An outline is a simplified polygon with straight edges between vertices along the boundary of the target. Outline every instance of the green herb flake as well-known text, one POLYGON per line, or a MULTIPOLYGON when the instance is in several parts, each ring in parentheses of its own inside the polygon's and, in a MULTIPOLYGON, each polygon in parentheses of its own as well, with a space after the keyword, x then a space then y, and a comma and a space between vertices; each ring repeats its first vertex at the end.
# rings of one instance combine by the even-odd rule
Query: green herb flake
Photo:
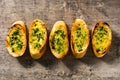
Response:
POLYGON ((96 45, 101 45, 103 46, 98 46, 98 49, 97 47, 96 52, 100 53, 98 52, 103 51, 107 48, 104 48, 104 45, 101 44, 105 44, 107 39, 107 38, 105 37, 109 35, 107 29, 105 27, 101 26, 97 28, 95 33, 94 36, 96 37, 94 37, 96 45))
POLYGON ((83 50, 82 48, 84 44, 84 42, 87 37, 85 36, 87 36, 87 32, 82 29, 82 27, 78 26, 77 27, 75 31, 75 36, 76 34, 75 41, 75 45, 77 48, 79 52, 83 50))
POLYGON ((43 43, 44 39, 44 36, 45 32, 44 31, 40 29, 35 27, 35 28, 32 29, 32 35, 31 36, 33 37, 30 42, 32 44, 36 44, 32 46, 34 46, 34 48, 39 48, 43 45, 40 43, 41 39, 43 43))
POLYGON ((59 54, 60 53, 64 51, 65 49, 64 50, 65 41, 66 40, 64 40, 66 35, 65 34, 63 30, 56 30, 53 36, 52 37, 51 41, 52 45, 52 49, 56 50, 59 54))
POLYGON ((15 52, 17 50, 21 50, 23 46, 23 42, 21 41, 20 40, 21 35, 20 34, 19 28, 15 29, 10 37, 10 45, 12 48, 12 52, 15 52))

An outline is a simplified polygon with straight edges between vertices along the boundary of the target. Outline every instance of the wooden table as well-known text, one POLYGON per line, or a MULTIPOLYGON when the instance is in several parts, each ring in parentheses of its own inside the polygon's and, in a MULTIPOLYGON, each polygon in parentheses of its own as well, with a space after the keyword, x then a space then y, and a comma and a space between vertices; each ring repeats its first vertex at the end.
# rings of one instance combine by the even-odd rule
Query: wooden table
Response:
POLYGON ((120 1, 118 0, 0 0, 0 80, 64 80, 115 80, 120 80, 120 1), (54 23, 59 20, 64 20, 68 26, 69 32, 70 34, 70 30, 73 22, 75 18, 80 18, 86 21, 86 22, 90 28, 91 31, 92 29, 98 21, 104 21, 110 24, 111 27, 113 32, 113 36, 112 45, 107 55, 100 59, 96 58, 93 53, 91 47, 91 43, 88 49, 87 53, 84 58, 80 59, 79 60, 74 58, 70 49, 68 54, 64 59, 60 60, 56 59, 51 53, 49 47, 48 48, 45 54, 42 58, 38 60, 34 60, 30 57, 28 48, 25 53, 22 57, 16 58, 15 58, 8 54, 8 52, 5 45, 5 38, 10 28, 12 23, 18 20, 21 20, 25 22, 27 26, 28 29, 30 24, 34 19, 42 19, 46 24, 48 31, 49 32, 50 32, 54 23))

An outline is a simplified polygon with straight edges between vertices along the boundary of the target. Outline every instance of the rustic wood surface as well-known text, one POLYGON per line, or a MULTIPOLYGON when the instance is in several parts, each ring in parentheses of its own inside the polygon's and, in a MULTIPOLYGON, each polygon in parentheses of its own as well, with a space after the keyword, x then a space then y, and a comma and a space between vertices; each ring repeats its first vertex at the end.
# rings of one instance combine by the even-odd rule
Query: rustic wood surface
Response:
POLYGON ((120 0, 0 0, 0 80, 64 80, 115 80, 120 80, 120 0), (60 60, 56 59, 51 53, 49 47, 48 47, 47 51, 44 56, 40 59, 38 60, 34 60, 30 57, 28 48, 25 53, 22 57, 16 58, 15 58, 8 54, 8 52, 5 45, 5 38, 10 28, 12 23, 18 20, 23 20, 26 24, 28 29, 32 20, 37 19, 42 19, 46 24, 49 33, 54 23, 59 20, 64 20, 68 26, 69 32, 70 34, 70 30, 73 22, 75 18, 80 18, 86 21, 86 22, 90 28, 91 31, 92 29, 98 21, 104 21, 110 24, 111 27, 113 32, 113 38, 112 45, 107 55, 100 59, 96 58, 93 53, 91 47, 91 43, 88 49, 87 53, 84 58, 78 60, 74 58, 71 52, 71 50, 69 50, 68 54, 64 59, 60 60))

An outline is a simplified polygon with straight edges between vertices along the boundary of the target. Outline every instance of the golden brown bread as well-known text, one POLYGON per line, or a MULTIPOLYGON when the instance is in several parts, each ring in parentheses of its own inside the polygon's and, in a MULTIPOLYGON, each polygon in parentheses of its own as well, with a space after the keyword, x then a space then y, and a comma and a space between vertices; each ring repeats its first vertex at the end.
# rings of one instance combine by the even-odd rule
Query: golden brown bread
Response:
POLYGON ((37 59, 41 58, 43 54, 44 54, 46 50, 47 38, 47 31, 45 23, 41 20, 37 19, 35 21, 34 19, 30 25, 29 30, 29 48, 30 54, 33 59, 37 59))
POLYGON ((63 58, 66 54, 67 56, 67 53, 69 49, 69 48, 68 33, 66 25, 64 21, 57 21, 54 25, 51 31, 49 38, 49 43, 51 51, 56 58, 63 58))
POLYGON ((71 47, 73 54, 75 57, 76 58, 81 58, 85 55, 89 44, 90 36, 90 32, 88 27, 85 22, 81 19, 76 19, 73 24, 71 31, 71 40, 70 38, 71 42, 70 40, 71 47))
POLYGON ((23 21, 17 21, 13 23, 12 26, 9 31, 7 36, 6 37, 6 46, 9 53, 11 55, 14 57, 18 57, 23 55, 26 49, 27 44, 26 35, 26 27, 23 21))
POLYGON ((110 28, 109 24, 105 22, 101 21, 97 23, 94 28, 92 32, 92 45, 93 51, 96 57, 101 58, 102 57, 106 54, 110 47, 112 40, 112 30, 110 28))

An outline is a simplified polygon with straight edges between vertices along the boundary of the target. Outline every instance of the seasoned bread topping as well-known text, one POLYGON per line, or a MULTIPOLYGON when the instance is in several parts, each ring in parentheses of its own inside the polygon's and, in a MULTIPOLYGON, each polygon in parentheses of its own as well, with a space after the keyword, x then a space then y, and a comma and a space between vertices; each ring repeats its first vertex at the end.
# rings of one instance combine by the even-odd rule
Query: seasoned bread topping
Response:
POLYGON ((100 25, 102 26, 98 26, 95 30, 93 37, 93 39, 95 42, 96 52, 99 53, 105 52, 109 43, 110 38, 109 33, 109 29, 107 25, 100 25))
POLYGON ((47 33, 46 34, 46 29, 42 27, 46 25, 40 22, 36 21, 32 27, 31 34, 30 33, 31 38, 30 41, 31 49, 36 50, 34 49, 38 49, 42 47, 45 41, 45 36, 47 33))
POLYGON ((78 52, 82 51, 84 47, 82 47, 86 44, 85 41, 89 38, 88 34, 88 30, 85 26, 84 28, 84 25, 77 25, 75 32, 75 46, 78 51, 78 52))
POLYGON ((57 53, 61 53, 65 51, 65 46, 66 48, 65 43, 65 38, 66 36, 63 30, 58 29, 58 30, 55 31, 53 35, 51 41, 53 51, 54 49, 57 53))
MULTIPOLYGON (((19 27, 15 28, 11 31, 9 38, 9 42, 12 52, 15 52, 21 50, 23 46, 23 42, 22 39, 24 38, 23 34, 20 33, 22 33, 19 27)), ((18 25, 17 24, 17 26, 18 26, 18 25)))

